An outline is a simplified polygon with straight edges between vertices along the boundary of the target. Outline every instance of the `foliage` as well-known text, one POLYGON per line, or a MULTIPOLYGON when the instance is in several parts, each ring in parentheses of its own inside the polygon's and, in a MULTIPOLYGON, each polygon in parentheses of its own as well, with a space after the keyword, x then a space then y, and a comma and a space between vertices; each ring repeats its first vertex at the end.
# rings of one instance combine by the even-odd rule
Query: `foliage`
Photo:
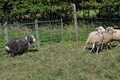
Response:
POLYGON ((99 13, 99 10, 80 10, 82 11, 77 11, 77 17, 79 18, 83 18, 88 17, 88 14, 86 14, 84 13, 89 11, 89 17, 89 18, 93 18, 97 16, 97 13, 99 13))
MULTIPOLYGON (((65 15, 69 15, 71 11, 72 6, 71 6, 70 2, 57 0, 53 1, 55 0, 3 0, 0 7, 4 10, 7 10, 11 9, 12 11, 6 12, 10 14, 8 15, 21 14, 26 14, 30 16, 28 17, 32 16, 36 17, 38 12, 39 14, 39 16, 42 17, 44 13, 45 14, 48 15, 52 12, 53 13, 58 13, 54 16, 60 16, 64 17, 65 15)), ((51 17, 50 15, 49 17, 51 17)))
POLYGON ((0 3, 0 9, 5 10, 9 10, 7 11, 0 11, 0 15, 5 16, 10 16, 10 17, 12 20, 14 16, 16 20, 17 18, 18 20, 24 18, 29 18, 33 20, 38 19, 38 18, 46 20, 47 19, 60 19, 61 17, 64 18, 72 18, 72 3, 80 4, 79 6, 84 8, 85 9, 90 9, 95 10, 96 8, 100 8, 103 10, 98 12, 103 14, 102 15, 113 13, 114 14, 119 14, 118 10, 115 9, 117 4, 119 4, 119 0, 79 0, 81 1, 75 0, 61 0, 63 1, 59 0, 2 0, 0 3), (104 10, 110 10, 105 12, 107 12, 108 13, 103 13, 106 11, 104 10), (110 6, 107 5, 112 5, 112 7, 110 6), (114 5, 116 6, 113 6, 114 5))
POLYGON ((84 2, 83 0, 82 4, 79 5, 82 6, 85 10, 85 8, 88 9, 100 9, 102 10, 98 13, 102 13, 102 15, 107 15, 111 14, 116 15, 114 14, 119 13, 119 10, 116 8, 119 8, 120 6, 119 0, 91 0, 84 2))

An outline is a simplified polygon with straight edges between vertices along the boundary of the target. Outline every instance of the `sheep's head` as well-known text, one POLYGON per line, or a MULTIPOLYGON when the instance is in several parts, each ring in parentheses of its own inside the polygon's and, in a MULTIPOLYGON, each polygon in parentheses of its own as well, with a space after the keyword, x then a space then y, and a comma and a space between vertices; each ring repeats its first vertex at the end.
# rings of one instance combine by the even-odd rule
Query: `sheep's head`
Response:
POLYGON ((107 31, 101 26, 97 28, 95 29, 97 29, 99 33, 105 33, 107 31))
POLYGON ((107 29, 106 27, 106 32, 108 32, 112 34, 116 32, 113 27, 108 27, 107 29))

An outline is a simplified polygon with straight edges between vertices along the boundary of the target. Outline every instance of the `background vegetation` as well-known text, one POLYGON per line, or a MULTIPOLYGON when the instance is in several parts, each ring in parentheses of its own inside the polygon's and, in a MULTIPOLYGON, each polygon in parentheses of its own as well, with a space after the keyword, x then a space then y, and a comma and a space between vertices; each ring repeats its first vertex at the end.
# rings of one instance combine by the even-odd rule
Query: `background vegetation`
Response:
POLYGON ((95 13, 98 14, 106 15, 113 14, 111 15, 119 14, 119 0, 79 0, 81 1, 75 0, 61 0, 63 1, 59 0, 4 0, 0 1, 0 10, 1 8, 0 15, 3 17, 0 17, 1 18, 13 18, 17 20, 18 18, 22 19, 23 18, 29 18, 34 20, 38 18, 43 20, 48 19, 54 19, 67 18, 71 18, 73 17, 71 13, 72 13, 73 10, 72 3, 75 3, 76 5, 77 11, 80 11, 82 9, 88 9, 86 10, 90 9, 95 10, 101 9, 99 13, 95 13), (104 11, 107 10, 109 11, 104 11))

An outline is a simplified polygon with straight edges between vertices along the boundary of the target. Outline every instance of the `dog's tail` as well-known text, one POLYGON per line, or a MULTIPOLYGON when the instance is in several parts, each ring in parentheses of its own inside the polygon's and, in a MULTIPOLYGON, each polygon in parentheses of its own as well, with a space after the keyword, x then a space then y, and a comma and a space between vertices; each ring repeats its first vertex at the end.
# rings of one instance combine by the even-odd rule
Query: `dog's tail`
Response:
POLYGON ((10 51, 10 48, 7 46, 5 46, 5 50, 8 51, 10 51))
MULTIPOLYGON (((5 46, 5 48, 6 52, 10 52, 10 48, 7 46, 5 46)), ((2 53, 4 54, 0 54, 0 58, 1 57, 8 54, 9 53, 2 53)))

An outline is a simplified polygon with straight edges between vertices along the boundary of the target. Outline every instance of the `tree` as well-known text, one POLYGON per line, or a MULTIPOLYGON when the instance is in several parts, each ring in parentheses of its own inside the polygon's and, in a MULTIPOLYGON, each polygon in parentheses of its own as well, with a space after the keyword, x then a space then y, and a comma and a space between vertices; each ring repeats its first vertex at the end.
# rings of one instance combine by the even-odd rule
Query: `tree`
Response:
MULTIPOLYGON (((61 17, 69 16, 71 12, 72 8, 71 2, 70 1, 66 1, 66 0, 65 1, 57 0, 3 0, 0 7, 2 10, 10 10, 12 10, 8 12, 10 13, 6 12, 10 15, 20 14, 18 15, 22 14, 26 14, 30 16, 28 17, 37 17, 35 16, 43 17, 43 15, 45 15, 47 16, 43 18, 49 18, 52 16, 48 16, 54 14, 54 16, 58 16, 58 18, 61 17)), ((4 12, 4 11, 0 13, 3 14, 4 14, 4 12)))
MULTIPOLYGON (((102 9, 103 10, 102 13, 104 12, 105 8, 109 9, 109 11, 111 11, 115 10, 114 13, 115 14, 119 14, 118 8, 117 10, 116 7, 112 6, 114 7, 112 8, 109 6, 107 5, 117 5, 119 2, 119 0, 1 0, 0 3, 0 9, 4 11, 0 11, 0 15, 4 16, 8 15, 13 16, 20 17, 20 18, 25 17, 33 18, 33 19, 37 18, 37 17, 46 19, 57 18, 57 19, 62 17, 71 18, 72 18, 72 10, 73 8, 72 3, 79 4, 80 4, 80 7, 82 3, 82 7, 86 8, 87 9, 94 8, 92 9, 97 8, 98 8, 98 7, 102 9), (17 16, 16 15, 17 13, 17 16)), ((108 12, 107 14, 109 14, 108 12)))
POLYGON ((116 18, 120 18, 120 5, 119 0, 90 0, 88 1, 82 1, 80 5, 80 9, 81 8, 88 10, 92 10, 91 9, 95 11, 97 15, 97 17, 109 19, 107 20, 113 20, 111 19, 118 17, 116 18), (98 11, 99 9, 99 13, 98 11))

